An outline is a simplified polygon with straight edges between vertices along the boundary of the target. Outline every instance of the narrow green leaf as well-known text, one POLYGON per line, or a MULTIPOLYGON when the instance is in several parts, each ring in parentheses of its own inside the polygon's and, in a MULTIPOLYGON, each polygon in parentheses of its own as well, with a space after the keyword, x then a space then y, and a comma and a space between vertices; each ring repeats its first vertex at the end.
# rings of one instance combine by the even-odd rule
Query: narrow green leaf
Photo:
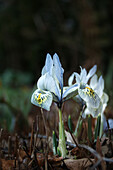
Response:
POLYGON ((88 138, 91 143, 92 141, 92 122, 91 117, 92 116, 88 115, 88 138))
POLYGON ((101 115, 99 114, 98 116, 96 125, 95 130, 95 140, 96 142, 98 135, 99 137, 100 127, 101 119, 101 115))
POLYGON ((71 116, 69 114, 68 119, 68 126, 71 132, 72 133, 73 133, 72 122, 71 116))
POLYGON ((52 136, 53 142, 53 152, 55 156, 57 153, 57 146, 56 135, 54 131, 53 132, 52 136))

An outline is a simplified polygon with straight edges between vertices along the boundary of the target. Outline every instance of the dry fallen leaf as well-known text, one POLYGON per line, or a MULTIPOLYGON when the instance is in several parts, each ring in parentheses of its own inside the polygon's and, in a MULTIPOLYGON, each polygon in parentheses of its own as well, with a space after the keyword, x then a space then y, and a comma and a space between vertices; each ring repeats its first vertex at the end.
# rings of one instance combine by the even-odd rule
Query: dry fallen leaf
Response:
MULTIPOLYGON (((1 159, 0 162, 1 160, 2 168, 1 166, 2 170, 6 170, 14 168, 15 164, 15 160, 9 160, 1 159)), ((17 162, 16 161, 16 163, 17 163, 17 162)))
POLYGON ((76 160, 68 159, 64 160, 65 163, 68 169, 69 168, 71 170, 81 170, 86 169, 84 170, 90 169, 87 167, 89 167, 93 164, 91 163, 93 162, 94 164, 94 159, 91 159, 91 160, 92 162, 90 162, 87 158, 85 158, 76 160))

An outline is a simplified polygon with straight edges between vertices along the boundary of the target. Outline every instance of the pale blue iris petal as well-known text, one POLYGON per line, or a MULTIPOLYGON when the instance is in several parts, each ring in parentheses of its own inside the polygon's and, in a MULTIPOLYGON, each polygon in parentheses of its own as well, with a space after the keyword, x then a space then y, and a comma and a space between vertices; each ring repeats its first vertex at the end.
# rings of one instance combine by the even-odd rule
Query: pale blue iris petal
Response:
POLYGON ((104 103, 103 106, 102 114, 103 113, 104 113, 105 108, 106 110, 107 104, 108 103, 104 103))
POLYGON ((41 75, 43 75, 47 73, 45 65, 42 69, 41 75))
POLYGON ((90 83, 90 85, 92 89, 95 89, 97 85, 97 75, 96 74, 91 78, 90 83))
POLYGON ((98 81, 97 86, 95 89, 96 94, 97 93, 100 98, 101 98, 102 94, 103 94, 104 86, 104 81, 102 77, 101 75, 98 81))
POLYGON ((90 87, 84 85, 85 86, 81 86, 78 90, 78 92, 80 96, 85 102, 90 104, 91 106, 91 107, 95 108, 99 107, 100 102, 100 98, 98 96, 95 92, 91 90, 90 92, 89 88, 90 89, 90 87), (87 88, 85 87, 89 87, 88 88, 87 88))
POLYGON ((35 91, 32 95, 31 99, 31 103, 48 111, 50 111, 50 107, 52 103, 53 98, 51 93, 47 91, 36 89, 38 90, 35 90, 35 91))
POLYGON ((75 74, 76 79, 76 83, 80 84, 81 82, 80 75, 79 74, 75 72, 74 74, 75 74))
POLYGON ((94 75, 97 69, 97 65, 94 65, 90 70, 87 76, 87 81, 86 84, 90 78, 94 75))
POLYGON ((64 70, 61 65, 58 55, 55 53, 53 57, 53 61, 55 74, 57 79, 58 79, 60 86, 62 92, 63 86, 63 76, 64 70))
POLYGON ((61 97, 60 93, 60 90, 57 85, 55 81, 52 76, 51 77, 49 73, 46 73, 46 74, 40 77, 37 83, 38 90, 39 89, 46 90, 51 92, 55 94, 59 99, 59 101, 61 97))
POLYGON ((76 83, 80 84, 81 81, 80 76, 77 72, 75 72, 69 77, 68 81, 68 85, 71 86, 73 83, 75 77, 76 79, 76 83))
POLYGON ((37 84, 37 88, 39 89, 46 90, 45 83, 46 79, 46 75, 47 73, 43 75, 38 79, 37 84))
POLYGON ((89 116, 90 112, 89 110, 86 106, 86 108, 82 114, 82 117, 85 119, 88 114, 89 116))
POLYGON ((42 70, 42 75, 43 75, 48 72, 51 74, 49 75, 52 75, 53 63, 53 61, 50 54, 48 53, 46 57, 45 65, 42 70))
MULTIPOLYGON (((87 108, 89 112, 89 114, 93 115, 91 116, 95 118, 99 115, 97 114, 102 114, 103 110, 103 106, 101 101, 98 108, 92 108, 89 103, 88 107, 87 105, 87 108)), ((87 112, 87 114, 88 114, 88 113, 87 112)))
POLYGON ((88 83, 86 81, 87 77, 85 76, 87 76, 87 72, 85 68, 83 69, 81 69, 80 78, 82 83, 88 83))
POLYGON ((68 81, 68 85, 71 86, 73 83, 75 75, 75 73, 74 73, 69 77, 68 81))
MULTIPOLYGON (((108 121, 110 129, 113 129, 113 119, 108 119, 108 121)), ((108 126, 105 118, 104 123, 104 130, 108 130, 108 126)))
POLYGON ((109 97, 104 91, 103 94, 101 98, 101 100, 103 104, 108 102, 109 98, 109 97))
POLYGON ((91 115, 93 116, 91 117, 98 118, 96 117, 100 114, 98 113, 101 113, 102 109, 102 105, 99 105, 99 108, 91 108, 93 107, 88 108, 88 107, 85 109, 82 117, 85 118, 86 118, 86 116, 90 114, 91 115))
POLYGON ((104 89, 104 80, 102 76, 100 76, 99 81, 99 86, 100 86, 103 91, 104 89))
POLYGON ((78 94, 78 84, 75 84, 71 86, 67 88, 68 87, 64 88, 66 87, 63 88, 66 89, 64 92, 62 97, 66 99, 64 100, 66 100, 73 97, 78 94))
POLYGON ((58 96, 57 96, 53 93, 52 92, 53 97, 53 101, 57 103, 59 103, 60 100, 59 100, 58 96))
POLYGON ((102 76, 101 75, 98 81, 99 82, 98 85, 99 83, 98 87, 99 86, 101 91, 99 92, 101 93, 100 96, 102 96, 104 88, 104 80, 102 76))

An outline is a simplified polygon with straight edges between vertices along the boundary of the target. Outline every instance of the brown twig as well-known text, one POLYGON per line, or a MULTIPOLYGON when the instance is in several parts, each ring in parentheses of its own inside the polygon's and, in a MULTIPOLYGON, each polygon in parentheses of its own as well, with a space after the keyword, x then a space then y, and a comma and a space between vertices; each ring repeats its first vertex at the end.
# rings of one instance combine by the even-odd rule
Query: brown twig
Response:
POLYGON ((9 136, 8 141, 8 157, 11 153, 11 136, 9 136))
POLYGON ((15 134, 15 141, 14 150, 14 154, 16 157, 17 159, 18 153, 17 155, 18 145, 18 136, 19 135, 15 134))
POLYGON ((34 142, 34 127, 35 121, 33 119, 32 128, 31 134, 30 145, 30 155, 31 155, 33 147, 33 142, 34 144, 33 140, 34 142))
MULTIPOLYGON (((68 128, 69 132, 74 142, 79 149, 80 149, 79 144, 78 144, 73 136, 73 135, 70 130, 68 126, 68 128)), ((85 152, 84 153, 90 162, 93 163, 93 161, 87 156, 85 152)))
POLYGON ((0 132, 0 148, 2 148, 2 139, 3 133, 3 129, 1 127, 0 132))
POLYGON ((31 160, 31 156, 29 155, 27 146, 25 141, 23 141, 23 146, 20 147, 25 151, 25 152, 29 159, 31 160))
POLYGON ((109 137, 110 142, 111 140, 111 132, 108 119, 106 120, 108 129, 109 137))
POLYGON ((68 130, 76 146, 80 149, 79 145, 78 144, 73 136, 73 135, 70 130, 68 126, 68 130))
POLYGON ((41 111, 43 119, 45 129, 47 138, 46 137, 46 141, 45 154, 45 170, 49 169, 48 168, 48 160, 47 162, 48 158, 48 136, 46 123, 43 111, 42 107, 41 110, 41 111))

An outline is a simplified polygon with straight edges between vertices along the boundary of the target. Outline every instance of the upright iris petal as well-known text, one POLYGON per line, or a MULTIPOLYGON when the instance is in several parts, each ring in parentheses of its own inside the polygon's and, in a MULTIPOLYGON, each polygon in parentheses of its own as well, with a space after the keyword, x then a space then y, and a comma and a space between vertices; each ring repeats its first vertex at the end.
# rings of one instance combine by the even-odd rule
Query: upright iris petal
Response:
POLYGON ((90 78, 94 75, 97 69, 97 65, 94 65, 90 70, 88 74, 87 75, 86 84, 90 78))
POLYGON ((46 74, 48 71, 50 75, 52 74, 53 66, 53 61, 50 54, 47 54, 46 58, 45 65, 42 70, 42 75, 46 74))
POLYGON ((56 78, 57 78, 60 85, 61 91, 61 95, 63 92, 63 76, 64 70, 61 65, 58 55, 55 53, 53 57, 54 70, 56 78))

